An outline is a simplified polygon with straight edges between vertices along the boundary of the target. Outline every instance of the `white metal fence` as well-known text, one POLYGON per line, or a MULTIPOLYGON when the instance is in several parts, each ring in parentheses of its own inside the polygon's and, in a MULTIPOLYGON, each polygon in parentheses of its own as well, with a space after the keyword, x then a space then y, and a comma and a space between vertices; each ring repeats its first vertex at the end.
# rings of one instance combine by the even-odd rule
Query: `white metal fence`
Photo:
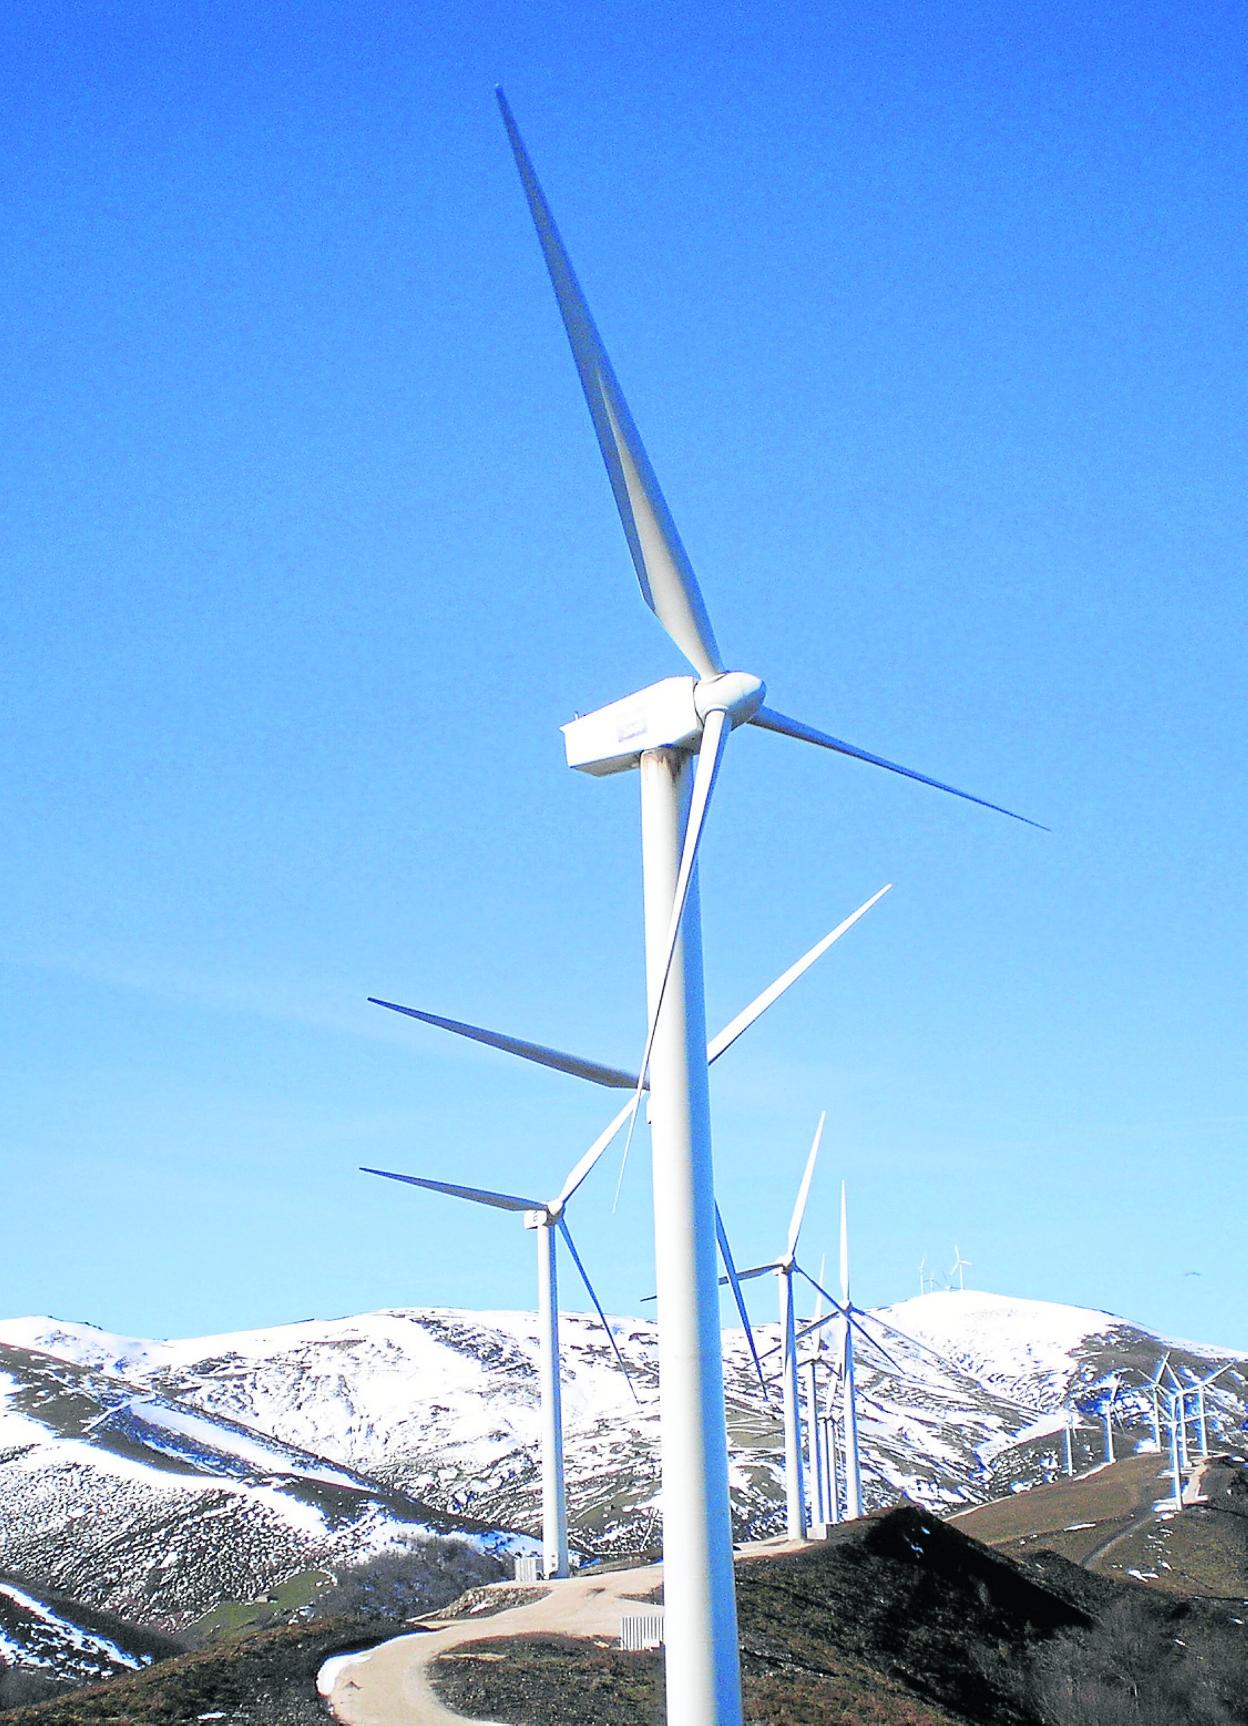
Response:
POLYGON ((639 1611, 626 1611, 621 1615, 620 1648, 627 1651, 638 1651, 658 1648, 664 1644, 664 1613, 661 1606, 639 1611))

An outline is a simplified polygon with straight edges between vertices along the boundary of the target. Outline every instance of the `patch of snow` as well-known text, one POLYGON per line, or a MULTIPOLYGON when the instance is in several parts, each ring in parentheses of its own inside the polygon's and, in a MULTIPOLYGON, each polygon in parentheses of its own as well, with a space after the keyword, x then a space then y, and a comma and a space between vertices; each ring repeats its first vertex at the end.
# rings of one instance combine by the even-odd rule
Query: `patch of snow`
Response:
POLYGON ((367 1660, 369 1651, 332 1656, 323 1663, 318 1672, 316 1682, 317 1691, 324 1699, 328 1700, 342 1673, 351 1667, 367 1660))
POLYGON ((97 1633, 89 1632, 56 1613, 47 1605, 19 1588, 7 1583, 0 1583, 0 1592, 33 1617, 54 1627, 70 1647, 79 1652, 103 1657, 116 1664, 135 1670, 150 1662, 150 1657, 136 1656, 122 1649, 113 1641, 97 1633))

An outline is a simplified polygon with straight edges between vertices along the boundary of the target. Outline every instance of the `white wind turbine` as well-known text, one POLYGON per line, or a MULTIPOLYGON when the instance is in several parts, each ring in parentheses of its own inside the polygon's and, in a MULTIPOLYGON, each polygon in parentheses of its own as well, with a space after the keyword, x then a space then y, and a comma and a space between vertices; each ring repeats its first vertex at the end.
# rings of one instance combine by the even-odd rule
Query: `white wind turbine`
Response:
POLYGON ((1074 1472, 1072 1435, 1074 1423, 1074 1416, 1071 1410, 1064 1410, 1063 1439, 1065 1472, 1068 1477, 1073 1477, 1074 1472))
POLYGON ((1197 1420, 1199 1435, 1199 1455, 1203 1457, 1209 1455, 1206 1398, 1206 1389, 1229 1370, 1229 1366, 1223 1366, 1192 1387, 1197 1399, 1197 1420))
POLYGON ((965 1260, 960 1253, 960 1249, 955 1243, 955 1256, 954 1263, 951 1269, 950 1276, 957 1275, 959 1291, 964 1291, 964 1278, 963 1273, 965 1268, 972 1268, 972 1261, 965 1260))
MULTIPOLYGON (((612 1089, 631 1088, 637 1083, 635 1075, 596 1060, 405 1005, 370 997, 370 1003, 535 1063, 612 1089)), ((720 1059, 736 1042, 805 972, 872 908, 892 887, 886 884, 818 941, 762 991, 707 1044, 706 1057, 708 1068, 720 1059)), ((766 1384, 726 1233, 716 1205, 715 1216, 717 1237, 726 1272, 725 1281, 730 1284, 765 1395, 766 1384)), ((578 1167, 582 1181, 636 1110, 638 1095, 635 1091, 586 1153, 578 1167)))
MULTIPOLYGON (((799 1333, 798 1343, 833 1323, 839 1339, 835 1381, 840 1390, 843 1439, 841 1461, 845 1492, 845 1513, 847 1521, 861 1517, 863 1504, 858 1427, 858 1394, 856 1386, 854 1336, 855 1331, 900 1374, 906 1371, 861 1321, 868 1320, 882 1331, 940 1362, 941 1356, 887 1322, 857 1306, 852 1297, 850 1284, 846 1186, 842 1181, 841 1198, 840 1271, 841 1299, 836 1301, 819 1283, 812 1286, 831 1304, 832 1312, 814 1320, 799 1333)), ((839 1520, 839 1499, 833 1499, 837 1510, 831 1520, 839 1520)), ((813 1282, 799 1265, 799 1272, 813 1282)))
POLYGON ((1169 1352, 1159 1362, 1154 1372, 1146 1381, 1146 1390, 1150 1398, 1154 1445, 1159 1452, 1162 1448, 1161 1427, 1162 1422, 1161 1409, 1161 1378, 1168 1372, 1169 1352))
POLYGON ((638 1074, 638 1093, 649 1077, 660 1360, 668 1718, 682 1726, 739 1726, 741 1707, 715 1255, 716 1228, 706 1067, 699 899, 695 865, 702 828, 727 737, 738 726, 752 723, 963 796, 969 796, 766 707, 760 678, 725 668, 696 578, 501 90, 500 105, 644 598, 697 675, 669 678, 564 726, 568 765, 599 776, 640 768, 649 1029, 638 1074))
POLYGON ((557 1260, 557 1237, 561 1235, 631 1389, 631 1376, 574 1242, 565 1217, 565 1208, 610 1140, 593 1144, 569 1173, 557 1197, 548 1201, 449 1183, 418 1176, 368 1168, 361 1171, 491 1208, 521 1214, 526 1229, 534 1229, 537 1247, 538 1319, 540 1354, 543 1574, 547 1578, 565 1578, 569 1572, 567 1516, 563 1440, 557 1260))
POLYGON ((1182 1452, 1183 1446, 1180 1434, 1180 1406, 1182 1390, 1180 1386, 1167 1392, 1170 1428, 1169 1448, 1173 1503, 1176 1511, 1181 1511, 1183 1506, 1183 1473, 1186 1467, 1186 1459, 1182 1452))
POLYGON ((826 1111, 819 1117, 789 1224, 785 1249, 782 1257, 737 1273, 740 1284, 771 1273, 778 1277, 783 1424, 786 1500, 786 1532, 790 1540, 804 1540, 807 1529, 802 1453, 799 1372, 795 1302, 795 1276, 803 1276, 818 1290, 819 1286, 797 1262, 797 1246, 826 1118, 826 1111))
POLYGON ((1097 1410, 1099 1416, 1103 1424, 1103 1437, 1104 1445, 1103 1460, 1106 1465, 1113 1464, 1114 1458, 1112 1423, 1113 1410, 1119 1397, 1122 1388, 1120 1379, 1114 1378, 1108 1398, 1103 1398, 1097 1410))
POLYGON ((806 1467, 809 1484, 810 1518, 812 1523, 824 1527, 835 1519, 834 1502, 829 1474, 834 1463, 829 1444, 829 1416, 821 1405, 819 1377, 821 1372, 830 1373, 830 1366, 825 1354, 825 1333, 821 1326, 826 1259, 820 1259, 819 1287, 815 1290, 815 1308, 807 1331, 814 1336, 813 1346, 800 1364, 806 1379, 806 1427, 807 1449, 806 1467))
POLYGON ((1171 1410, 1172 1440, 1176 1445, 1181 1468, 1185 1470, 1189 1464, 1186 1422, 1186 1398, 1187 1388, 1174 1370, 1169 1365, 1167 1356, 1165 1371, 1173 1389, 1170 1400, 1171 1410))

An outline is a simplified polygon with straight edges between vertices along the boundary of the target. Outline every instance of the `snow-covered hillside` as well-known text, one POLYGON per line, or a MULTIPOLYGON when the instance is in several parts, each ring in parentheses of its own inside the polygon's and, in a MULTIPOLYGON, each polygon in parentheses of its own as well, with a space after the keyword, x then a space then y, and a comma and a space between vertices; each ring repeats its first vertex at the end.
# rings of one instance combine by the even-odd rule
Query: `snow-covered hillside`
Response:
MULTIPOLYGON (((224 1600, 255 1598, 298 1569, 335 1565, 406 1539, 459 1531, 462 1523, 394 1488, 291 1441, 162 1393, 101 1346, 105 1335, 86 1326, 63 1327, 19 1320, 0 1344, 0 1545, 6 1569, 137 1621, 174 1628, 224 1600), (47 1347, 28 1346, 46 1328, 47 1347)), ((473 1525, 468 1534, 481 1545, 502 1549, 520 1544, 503 1532, 473 1525)))
MULTIPOLYGON (((227 1517, 232 1542, 257 1541, 268 1554, 255 1574, 315 1549, 329 1562, 388 1537, 397 1523, 431 1505, 448 1520, 536 1532, 539 1523, 537 1331, 532 1314, 403 1309, 206 1338, 157 1343, 40 1318, 0 1322, 0 1370, 24 1352, 26 1375, 40 1358, 64 1409, 26 1459, 20 1436, 39 1415, 30 1391, 11 1390, 0 1418, 0 1538, 21 1538, 34 1513, 83 1517, 86 1547, 93 1505, 128 1468, 141 1467, 146 1521, 171 1522, 154 1501, 183 1503, 184 1537, 143 1553, 144 1573, 191 1564, 205 1517, 227 1517), (66 1412, 70 1396, 87 1395, 91 1412, 75 1425, 66 1412), (186 1503, 188 1453, 194 1463, 195 1506, 186 1503)), ((861 1432, 868 1503, 883 1504, 907 1495, 942 1509, 977 1502, 1055 1474, 1064 1409, 1115 1375, 1139 1383, 1168 1348, 1176 1371, 1205 1372, 1229 1357, 1216 1350, 1169 1342, 1105 1313, 956 1291, 922 1296, 883 1310, 867 1323, 891 1355, 860 1345, 861 1432)), ((658 1528, 657 1336, 652 1322, 628 1318, 610 1321, 634 1380, 631 1390, 597 1321, 574 1313, 562 1321, 570 1512, 575 1540, 589 1552, 634 1551, 656 1542, 658 1528)), ((734 1506, 739 1532, 760 1534, 778 1527, 781 1499, 778 1408, 762 1401, 742 1332, 724 1336, 734 1506)), ((1214 1435, 1237 1438, 1248 1394, 1248 1361, 1243 1360, 1209 1393, 1214 1435)), ((1124 1389, 1118 1444, 1128 1450, 1151 1440, 1146 1397, 1124 1389)), ((1076 1455, 1086 1465, 1100 1456, 1101 1429, 1089 1425, 1076 1434, 1076 1455)), ((775 1343, 775 1328, 762 1328, 760 1349, 775 1343)), ((89 1549, 82 1559, 83 1576, 97 1561, 89 1549)))
POLYGON ((6 1668, 40 1672, 57 1678, 88 1682, 124 1675, 150 1663, 152 1659, 173 1651, 176 1645, 119 1620, 102 1617, 60 1597, 51 1599, 43 1592, 0 1578, 0 1663, 6 1668))

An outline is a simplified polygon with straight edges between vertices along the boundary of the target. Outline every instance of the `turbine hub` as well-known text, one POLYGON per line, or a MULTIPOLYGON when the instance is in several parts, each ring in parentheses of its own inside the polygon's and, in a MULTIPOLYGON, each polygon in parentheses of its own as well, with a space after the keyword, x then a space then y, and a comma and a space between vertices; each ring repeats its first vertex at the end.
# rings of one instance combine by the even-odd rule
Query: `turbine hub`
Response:
POLYGON ((764 701, 766 687, 758 677, 742 672, 726 672, 714 677, 700 680, 694 688, 694 706, 699 717, 704 723, 711 711, 723 711, 728 715, 733 728, 749 721, 764 701))

